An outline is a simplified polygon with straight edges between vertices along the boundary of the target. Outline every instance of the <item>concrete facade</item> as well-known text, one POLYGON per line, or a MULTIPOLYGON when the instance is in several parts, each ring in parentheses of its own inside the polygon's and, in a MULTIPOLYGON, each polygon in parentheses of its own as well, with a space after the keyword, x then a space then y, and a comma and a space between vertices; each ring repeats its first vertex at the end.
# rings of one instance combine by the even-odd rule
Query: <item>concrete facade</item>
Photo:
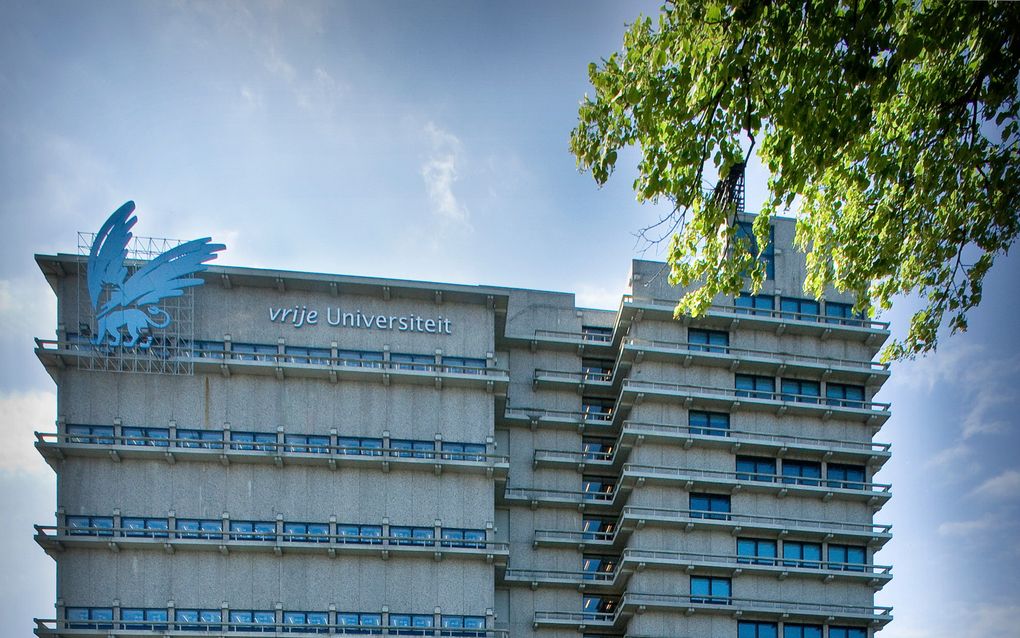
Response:
POLYGON ((194 293, 194 333, 185 374, 148 374, 126 371, 156 350, 102 354, 84 343, 77 305, 81 259, 67 254, 36 258, 58 298, 57 339, 38 341, 37 353, 59 387, 56 431, 40 433, 37 448, 57 473, 56 517, 37 528, 37 541, 57 562, 55 617, 38 621, 39 636, 375 633, 389 635, 869 638, 891 619, 890 610, 874 607, 874 592, 892 577, 875 555, 891 535, 873 516, 889 498, 889 488, 872 480, 889 455, 888 446, 871 441, 890 413, 873 399, 889 371, 872 360, 888 334, 886 326, 851 316, 845 295, 833 294, 816 306, 803 299, 804 257, 792 249, 792 222, 775 222, 775 270, 755 308, 727 297, 701 318, 672 319, 673 307, 682 292, 669 286, 661 263, 633 261, 629 290, 615 312, 577 308, 572 294, 212 266, 194 293))

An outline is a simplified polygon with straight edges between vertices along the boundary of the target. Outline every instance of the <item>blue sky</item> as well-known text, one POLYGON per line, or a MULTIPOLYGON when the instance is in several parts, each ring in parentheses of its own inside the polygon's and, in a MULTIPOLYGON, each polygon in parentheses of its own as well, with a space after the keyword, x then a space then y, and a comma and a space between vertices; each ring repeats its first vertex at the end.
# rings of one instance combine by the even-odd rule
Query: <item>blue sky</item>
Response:
MULTIPOLYGON (((630 189, 636 154, 623 154, 619 173, 602 189, 577 171, 567 146, 579 99, 588 90, 586 66, 620 47, 624 24, 657 4, 604 2, 506 3, 38 3, 7 0, 0 9, 0 307, 0 573, 20 575, 0 581, 0 626, 28 633, 32 616, 52 617, 54 564, 31 540, 32 524, 53 522, 54 475, 32 448, 32 432, 53 430, 54 386, 32 353, 32 336, 52 337, 54 301, 31 257, 36 252, 75 251, 77 231, 93 231, 127 198, 139 204, 137 234, 186 238, 209 235, 229 245, 221 263, 576 291, 581 304, 615 308, 632 257, 659 257, 654 248, 643 254, 632 233, 657 218, 655 207, 637 205, 630 189)), ((894 565, 895 579, 877 598, 896 607, 896 621, 880 635, 890 638, 1020 635, 1020 461, 1018 306, 1020 262, 1015 255, 997 264, 986 286, 984 306, 971 316, 971 332, 945 342, 937 355, 898 365, 879 399, 894 403, 894 416, 876 439, 893 443, 894 457, 878 478, 893 483, 895 497, 876 520, 893 524, 895 537, 878 559, 894 565)), ((884 318, 901 334, 911 306, 909 298, 884 318)), ((764 177, 759 169, 749 175, 749 205, 760 203, 764 177)))

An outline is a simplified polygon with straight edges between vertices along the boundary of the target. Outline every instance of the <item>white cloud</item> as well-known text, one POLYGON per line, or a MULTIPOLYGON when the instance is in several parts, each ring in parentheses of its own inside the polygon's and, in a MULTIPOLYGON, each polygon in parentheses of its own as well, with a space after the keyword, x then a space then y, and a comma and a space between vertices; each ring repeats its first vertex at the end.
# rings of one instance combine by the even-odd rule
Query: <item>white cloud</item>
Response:
POLYGON ((1017 636, 1020 631, 1020 605, 1012 604, 979 604, 974 606, 969 606, 962 617, 969 619, 964 624, 962 638, 986 638, 992 636, 1017 636))
POLYGON ((13 336, 17 339, 26 339, 30 341, 32 337, 53 338, 55 334, 56 299, 42 275, 9 279, 0 279, 0 323, 4 328, 4 333, 13 336))
POLYGON ((48 472, 50 470, 34 448, 35 431, 53 431, 56 414, 56 396, 54 392, 32 391, 30 392, 9 392, 0 394, 0 472, 35 474, 48 472))
POLYGON ((994 498, 1002 498, 1017 497, 1020 493, 1020 471, 1014 470, 1007 470, 987 480, 973 490, 973 494, 994 498))
POLYGON ((458 178, 458 169, 463 151, 462 144, 456 136, 439 128, 430 121, 424 128, 431 147, 429 155, 420 169, 434 213, 447 222, 468 226, 470 213, 468 209, 453 193, 453 184, 458 178))
POLYGON ((987 531, 991 529, 998 529, 999 525, 992 516, 986 515, 979 519, 966 521, 946 522, 939 525, 938 530, 939 535, 953 537, 964 537, 987 531))

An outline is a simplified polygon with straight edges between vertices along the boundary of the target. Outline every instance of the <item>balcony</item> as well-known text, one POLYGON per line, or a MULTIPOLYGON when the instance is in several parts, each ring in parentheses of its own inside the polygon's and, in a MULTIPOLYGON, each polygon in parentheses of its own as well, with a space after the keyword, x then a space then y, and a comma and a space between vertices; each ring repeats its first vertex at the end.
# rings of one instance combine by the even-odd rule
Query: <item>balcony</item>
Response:
POLYGON ((385 559, 395 556, 417 556, 440 560, 445 557, 460 558, 479 558, 491 562, 506 563, 510 548, 507 543, 478 539, 471 540, 443 538, 441 531, 438 538, 330 533, 286 532, 278 530, 238 531, 225 523, 219 531, 174 529, 174 523, 167 521, 166 529, 140 529, 136 527, 100 527, 36 526, 35 542, 53 558, 70 548, 92 549, 106 548, 115 553, 125 549, 160 551, 172 554, 178 551, 215 551, 225 555, 235 552, 271 552, 278 556, 285 554, 320 554, 335 558, 338 554, 378 556, 385 559))
MULTIPOLYGON (((755 329, 771 331, 780 334, 786 333, 807 335, 823 339, 834 338, 862 341, 877 348, 890 336, 888 322, 850 317, 834 317, 771 309, 755 309, 725 304, 711 305, 705 315, 697 318, 698 325, 732 330, 739 326, 749 326, 755 329)), ((636 298, 632 295, 624 295, 619 312, 618 332, 625 329, 633 320, 647 314, 654 316, 672 319, 678 300, 636 298)), ((684 317, 685 324, 691 322, 692 318, 684 317)))
POLYGON ((275 636, 365 635, 490 638, 509 638, 509 630, 496 628, 474 629, 432 628, 414 628, 403 625, 378 625, 366 626, 337 623, 308 624, 278 623, 224 622, 182 621, 74 621, 50 619, 34 619, 36 626, 34 633, 41 638, 109 637, 128 638, 219 636, 229 636, 239 638, 262 638, 269 634, 275 636))
POLYGON ((891 566, 868 564, 856 564, 827 561, 815 561, 752 557, 733 554, 718 554, 625 548, 619 564, 614 570, 607 572, 588 572, 581 570, 506 569, 503 578, 508 583, 528 584, 533 588, 543 585, 575 587, 582 591, 593 590, 622 593, 632 573, 649 568, 674 568, 688 572, 692 570, 731 577, 746 575, 772 576, 782 581, 792 577, 797 577, 820 580, 827 583, 836 580, 863 582, 878 590, 892 579, 891 566))
POLYGON ((863 543, 879 548, 892 538, 891 525, 747 514, 728 512, 711 512, 696 510, 625 506, 611 533, 576 530, 536 529, 534 539, 534 546, 573 546, 582 551, 587 549, 622 552, 632 532, 647 525, 676 528, 686 532, 698 529, 713 530, 724 530, 734 536, 741 534, 756 534, 766 538, 784 538, 792 533, 810 540, 829 540, 833 542, 863 543))
MULTIPOLYGON (((425 363, 382 360, 382 352, 379 360, 312 354, 269 352, 242 352, 229 350, 221 343, 209 348, 210 342, 195 342, 195 347, 181 350, 179 355, 167 355, 161 359, 160 349, 154 346, 148 350, 119 348, 111 354, 80 338, 61 341, 36 339, 36 353, 43 364, 52 370, 76 365, 80 358, 87 357, 101 361, 103 370, 137 370, 139 362, 158 361, 194 365, 194 369, 206 373, 268 375, 283 379, 288 377, 321 378, 336 383, 342 380, 373 381, 388 385, 393 382, 432 385, 439 389, 445 386, 474 387, 505 396, 509 378, 506 369, 438 363, 425 363)), ((278 351, 278 345, 259 346, 278 351)))
POLYGON ((554 611, 535 611, 533 627, 568 627, 581 630, 589 627, 623 630, 631 616, 635 613, 649 609, 676 610, 688 615, 698 613, 723 614, 728 616, 752 614, 758 617, 795 622, 799 620, 834 623, 866 621, 879 628, 892 620, 892 608, 888 607, 782 601, 732 597, 720 600, 713 600, 685 595, 628 592, 624 595, 615 611, 611 613, 554 611))
POLYGON ((160 438, 97 434, 36 433, 36 448, 55 470, 59 469, 57 464, 66 457, 105 457, 117 461, 128 459, 163 460, 171 464, 179 461, 217 461, 224 464, 241 463, 324 466, 334 470, 340 467, 420 470, 431 471, 438 475, 446 471, 483 474, 504 482, 510 465, 506 455, 440 450, 410 450, 403 448, 344 445, 335 442, 328 444, 299 444, 274 441, 247 442, 226 440, 200 440, 174 437, 160 438))
POLYGON ((889 365, 869 360, 855 360, 832 357, 786 353, 721 345, 712 345, 633 338, 624 338, 617 368, 625 370, 646 359, 681 363, 685 368, 693 364, 727 368, 732 371, 749 372, 774 376, 790 375, 809 379, 834 380, 865 385, 882 384, 889 376, 889 365))
POLYGON ((570 466, 580 472, 591 469, 619 472, 627 461, 633 448, 649 440, 682 445, 686 449, 696 446, 728 449, 733 453, 755 453, 779 458, 785 456, 791 451, 812 456, 820 460, 853 463, 866 463, 877 471, 890 457, 890 444, 873 442, 754 432, 735 429, 625 421, 612 453, 541 449, 535 449, 533 460, 534 467, 570 466))
POLYGON ((630 407, 646 399, 659 398, 682 399, 685 406, 689 407, 693 405, 730 411, 744 408, 772 412, 781 416, 785 414, 815 416, 826 420, 833 417, 857 420, 877 426, 882 424, 891 416, 889 403, 829 398, 788 392, 714 387, 625 379, 617 406, 616 414, 626 413, 630 407))
POLYGON ((552 507, 572 507, 582 511, 590 509, 605 511, 617 509, 625 502, 629 492, 629 487, 626 492, 620 489, 609 492, 586 492, 579 490, 566 490, 520 487, 507 487, 503 493, 501 499, 497 497, 497 504, 503 505, 526 504, 532 509, 537 509, 540 505, 552 507))

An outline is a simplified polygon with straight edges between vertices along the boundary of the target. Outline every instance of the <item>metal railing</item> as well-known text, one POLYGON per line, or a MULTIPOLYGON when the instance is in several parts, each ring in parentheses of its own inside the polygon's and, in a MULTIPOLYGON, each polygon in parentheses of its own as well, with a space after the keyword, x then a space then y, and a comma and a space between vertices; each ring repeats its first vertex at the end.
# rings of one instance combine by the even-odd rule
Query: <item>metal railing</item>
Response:
POLYGON ((612 373, 607 373, 584 371, 579 372, 541 369, 536 369, 534 375, 535 379, 542 377, 550 377, 556 379, 562 379, 570 382, 583 383, 610 383, 612 380, 612 373))
POLYGON ((525 407, 507 407, 505 411, 505 418, 512 418, 535 419, 548 418, 566 420, 576 422, 586 421, 599 422, 611 422, 614 416, 614 412, 575 411, 525 407))
POLYGON ((535 336, 556 339, 589 343, 593 343, 597 345, 607 345, 612 343, 613 338, 611 334, 607 334, 586 332, 576 332, 535 329, 535 336))
POLYGON ((374 447, 353 445, 219 439, 197 439, 193 438, 129 436, 109 434, 42 433, 35 432, 38 444, 53 446, 80 445, 116 447, 122 451, 162 453, 171 451, 255 454, 262 456, 296 456, 339 460, 366 457, 377 460, 414 462, 420 460, 433 462, 476 463, 488 466, 509 464, 508 455, 446 450, 427 450, 390 447, 374 447))
MULTIPOLYGON (((389 372, 423 372, 435 374, 449 374, 491 377, 507 377, 508 371, 503 368, 471 366, 451 364, 377 360, 315 354, 234 351, 223 348, 192 347, 179 358, 192 361, 205 360, 224 363, 267 363, 277 366, 291 365, 320 367, 336 369, 350 369, 381 370, 389 372)), ((77 352, 104 353, 104 348, 83 340, 47 340, 35 338, 37 349, 50 352, 68 351, 77 352)), ((137 356, 158 356, 159 346, 155 345, 146 351, 137 351, 137 356)), ((131 356, 131 352, 122 353, 131 356)))
POLYGON ((357 534, 290 532, 271 530, 192 530, 169 527, 165 529, 129 527, 83 527, 35 525, 36 534, 40 541, 91 541, 102 542, 125 541, 146 543, 148 539, 176 544, 217 545, 228 543, 261 543, 270 545, 283 544, 326 549, 331 546, 356 546, 374 549, 422 549, 430 551, 471 550, 504 553, 509 551, 509 543, 478 539, 430 538, 357 534))
POLYGON ((825 366, 835 366, 865 370, 871 372, 886 372, 890 365, 876 361, 848 359, 833 357, 797 354, 735 347, 726 345, 702 344, 656 340, 632 337, 624 339, 624 346, 642 346, 693 354, 720 354, 736 358, 745 357, 755 357, 781 363, 795 362, 825 366))
POLYGON ((630 379, 624 379, 622 389, 635 391, 646 390, 660 390, 685 395, 696 394, 721 396, 738 399, 763 400, 782 403, 789 406, 806 407, 816 406, 820 409, 849 409, 870 412, 887 412, 891 406, 887 403, 848 399, 842 399, 799 394, 790 392, 701 386, 630 379))
POLYGON ((728 471, 693 468, 682 468, 628 463, 623 466, 624 475, 631 474, 642 474, 681 480, 693 478, 719 479, 729 481, 736 481, 746 484, 774 485, 778 488, 802 487, 827 489, 838 489, 853 492, 864 492, 876 495, 886 495, 891 491, 891 485, 866 481, 815 477, 790 476, 781 474, 746 471, 728 471))
POLYGON ((107 636, 109 631, 119 631, 118 636, 181 636, 210 635, 215 632, 230 632, 231 636, 241 638, 269 633, 275 635, 361 635, 502 638, 508 638, 510 630, 493 628, 477 629, 447 628, 423 628, 398 625, 354 625, 334 623, 254 623, 250 621, 202 621, 100 620, 65 620, 36 618, 36 633, 41 636, 107 636))
MULTIPOLYGON (((829 326, 846 326, 885 331, 889 329, 889 323, 869 319, 854 317, 843 317, 788 311, 784 310, 751 308, 725 304, 712 304, 709 308, 709 312, 753 316, 786 321, 790 320, 816 324, 820 323, 829 326)), ((642 304, 665 307, 672 311, 680 301, 674 300, 654 298, 650 299, 636 299, 630 294, 624 294, 621 304, 642 304)))
POLYGON ((615 542, 626 521, 653 519, 686 524, 718 523, 764 527, 781 530, 794 530, 809 533, 825 533, 840 532, 857 535, 884 536, 891 534, 891 524, 856 523, 811 519, 699 510, 659 508, 636 506, 625 506, 615 523, 613 531, 608 532, 576 530, 535 529, 535 539, 555 542, 584 543, 594 542, 611 543, 615 542))

